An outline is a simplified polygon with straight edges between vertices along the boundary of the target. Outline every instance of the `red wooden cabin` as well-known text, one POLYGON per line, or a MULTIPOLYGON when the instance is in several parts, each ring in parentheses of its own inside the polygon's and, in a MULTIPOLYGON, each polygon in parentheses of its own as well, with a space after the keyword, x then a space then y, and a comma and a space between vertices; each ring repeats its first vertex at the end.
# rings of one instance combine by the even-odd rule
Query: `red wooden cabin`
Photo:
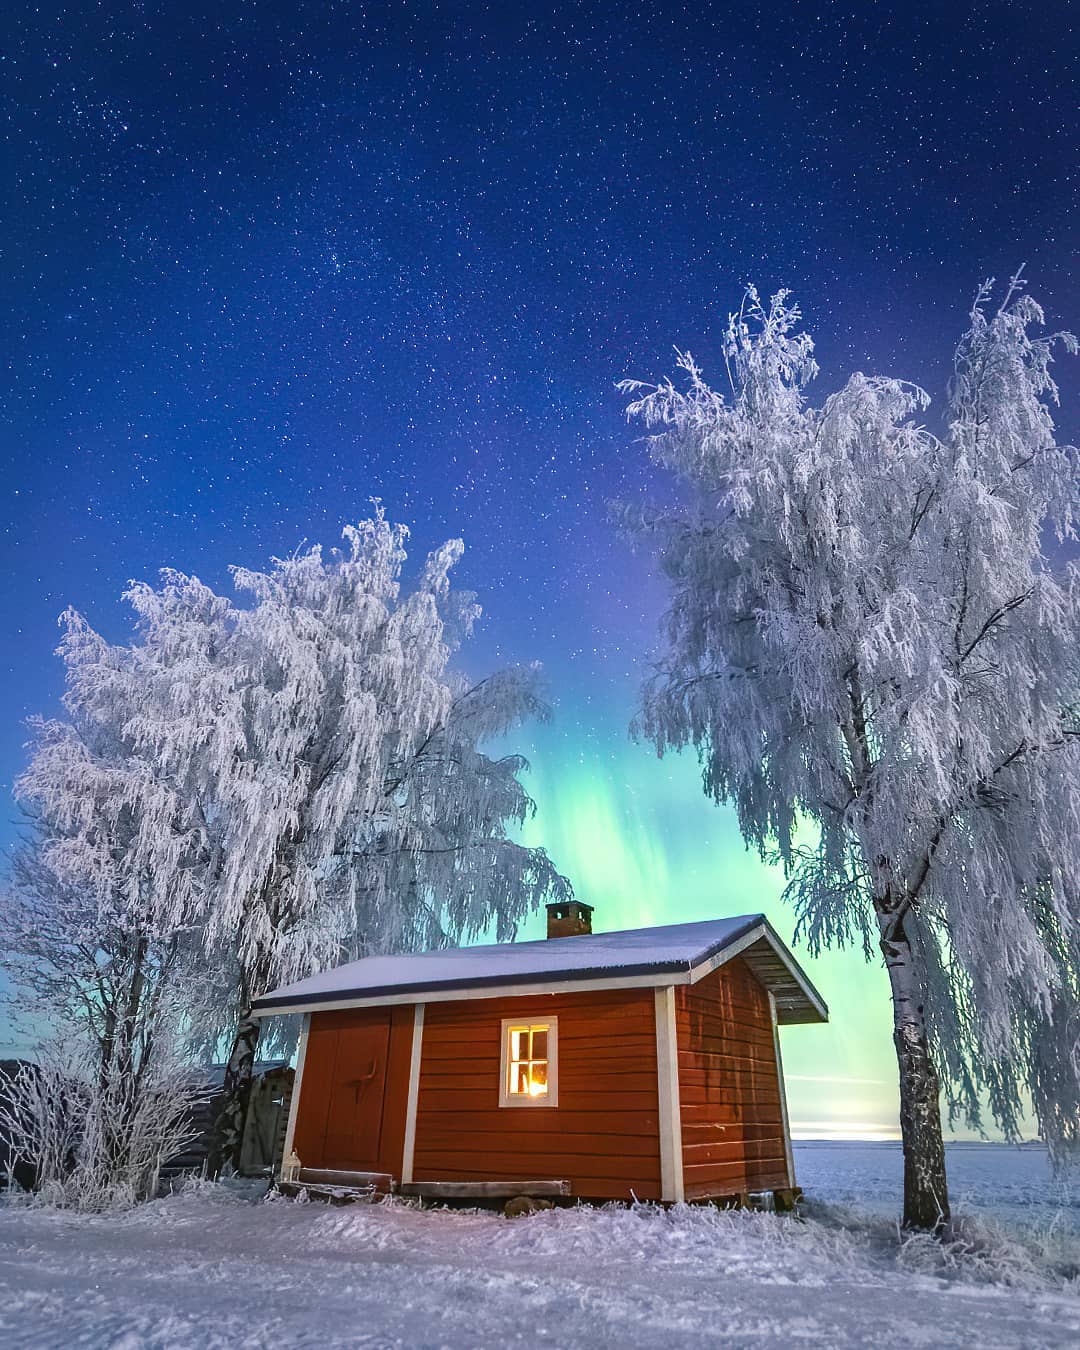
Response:
POLYGON ((564 1194, 591 1199, 693 1200, 795 1186, 777 1026, 828 1020, 825 1003, 762 915, 601 934, 591 933, 591 907, 572 902, 549 907, 548 940, 464 948, 361 960, 268 993, 255 1004, 258 1016, 303 1012, 304 1024, 285 1150, 298 1154, 306 1180, 327 1176, 425 1195, 564 1194))

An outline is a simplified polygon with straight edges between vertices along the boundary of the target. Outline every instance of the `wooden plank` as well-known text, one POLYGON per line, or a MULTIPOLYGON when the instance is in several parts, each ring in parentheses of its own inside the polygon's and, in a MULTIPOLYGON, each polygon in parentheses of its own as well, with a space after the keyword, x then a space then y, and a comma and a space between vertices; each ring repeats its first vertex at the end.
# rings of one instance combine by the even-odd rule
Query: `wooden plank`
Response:
POLYGON ((504 1137, 513 1138, 516 1130, 537 1131, 557 1137, 563 1133, 607 1133, 615 1136, 630 1135, 658 1137, 659 1127, 656 1113, 585 1110, 570 1110, 565 1107, 549 1112, 539 1108, 534 1111, 524 1108, 511 1112, 495 1107, 485 1111, 444 1109, 441 1105, 437 1109, 422 1097, 417 1130, 418 1147, 431 1129, 437 1132, 452 1131, 457 1137, 466 1138, 471 1131, 491 1130, 506 1133, 504 1137))
POLYGON ((785 1158, 787 1173, 787 1191, 795 1187, 795 1173, 782 1060, 775 998, 771 990, 768 995, 773 1036, 776 1068, 779 1091, 785 1151, 785 1158))
POLYGON ((721 1000, 717 1000, 710 1008, 683 1009, 677 1021, 680 1031, 692 1033, 691 1039, 706 1041, 713 1039, 724 1039, 731 1033, 749 1040, 767 1039, 769 1033, 768 1010, 767 1004, 763 1004, 760 1010, 734 1013, 728 1011, 721 1000))
POLYGON ((299 1040, 297 1062, 293 1082, 287 1123, 282 1150, 282 1161, 293 1151, 296 1127, 300 1104, 310 1029, 310 1015, 304 1015, 299 1040))
POLYGON ((769 1140, 754 1141, 736 1140, 684 1146, 684 1160, 687 1166, 700 1165, 716 1162, 744 1161, 748 1163, 770 1160, 783 1155, 783 1138, 778 1134, 769 1140))
POLYGON ((564 1061, 560 1068, 560 1083, 562 1088, 568 1091, 574 1090, 608 1095, 621 1092, 650 1093, 655 1099, 656 1087, 655 1067, 652 1063, 627 1069, 599 1069, 593 1064, 577 1060, 568 1064, 564 1061))
POLYGON ((571 1196, 572 1192, 570 1180, 533 1179, 529 1180, 493 1180, 479 1181, 439 1180, 412 1182, 401 1186, 400 1191, 403 1195, 437 1199, 465 1199, 510 1198, 518 1196, 545 1197, 571 1196))
POLYGON ((764 1083, 771 1081, 776 1091, 776 1079, 773 1057, 762 1058, 756 1055, 745 1055, 734 1051, 726 1053, 714 1053, 707 1058, 700 1058, 692 1051, 688 1057, 680 1056, 680 1062, 685 1063, 686 1073, 704 1075, 698 1080, 713 1083, 726 1079, 732 1082, 743 1077, 756 1077, 764 1083))
POLYGON ((697 1125, 684 1127, 684 1148, 702 1146, 712 1143, 725 1143, 737 1140, 747 1143, 755 1143, 772 1138, 783 1139, 782 1123, 778 1120, 770 1122, 756 1123, 748 1129, 742 1122, 723 1123, 712 1127, 697 1125))
MULTIPOLYGON (((621 1072, 614 1070, 597 1072, 580 1063, 567 1066, 564 1054, 559 1068, 560 1096, 602 1096, 610 1100, 615 1093, 620 1103, 625 1102, 624 1094, 644 1095, 656 1103, 656 1075, 654 1066, 647 1071, 621 1072)), ((494 1068, 481 1068, 470 1062, 457 1068, 423 1069, 421 1077, 425 1087, 432 1091, 495 1093, 497 1101, 498 1067, 496 1061, 494 1068)))
MULTIPOLYGON (((515 1132, 512 1136, 505 1130, 492 1129, 488 1131, 469 1131, 465 1141, 469 1149, 485 1155, 523 1151, 539 1154, 563 1152, 580 1156, 618 1154, 628 1157, 654 1157, 656 1150, 656 1136, 635 1136, 618 1133, 609 1134, 525 1131, 515 1132)), ((462 1147, 463 1140, 461 1131, 433 1131, 429 1129, 424 1134, 423 1149, 428 1152, 440 1150, 455 1151, 462 1147)))
MULTIPOLYGON (((636 1034, 605 1042, 594 1034, 570 1038, 564 1034, 560 1025, 559 1043, 565 1054, 588 1064, 624 1065, 640 1061, 646 1064, 655 1061, 655 1035, 636 1034)), ((429 1034, 426 1038, 424 1058, 425 1066, 458 1066, 464 1064, 499 1064, 499 1042, 479 1044, 467 1036, 458 1041, 436 1041, 429 1034)))
POLYGON ((751 1177, 741 1177, 735 1176, 710 1180, 688 1181, 686 1185, 687 1200, 715 1199, 724 1200, 735 1192, 757 1193, 780 1189, 776 1177, 782 1175, 783 1167, 781 1163, 780 1170, 751 1177))
POLYGON ((680 1092, 678 1065, 678 1049, 673 985, 655 990, 655 1034, 660 1132, 659 1145, 662 1199, 680 1203, 684 1198, 683 1179, 680 1092))
MULTIPOLYGON (((456 1076, 446 1077, 432 1076, 420 1071, 420 1104, 417 1129, 421 1129, 429 1111, 498 1111, 498 1075, 463 1080, 456 1076)), ((558 1110, 591 1111, 618 1106, 628 1111, 656 1111, 656 1080, 654 1075, 650 1089, 620 1091, 616 1085, 611 1089, 560 1085, 558 1110)), ((536 1107, 536 1111, 551 1110, 551 1107, 536 1107)))
MULTIPOLYGON (((567 1019, 568 1039, 594 1041, 620 1037, 627 1032, 646 1037, 650 1026, 646 1008, 624 1003, 607 1008, 586 1005, 566 1006, 564 1001, 559 1005, 554 1004, 526 1013, 522 1010, 521 1021, 542 1021, 549 1015, 567 1019)), ((481 1000, 467 1005, 437 1005, 440 1011, 448 1006, 462 1009, 452 1020, 440 1015, 436 1020, 429 1019, 428 1031, 429 1045, 452 1045, 466 1042, 498 1050, 499 1026, 504 1016, 517 1022, 518 1014, 502 1006, 485 1008, 481 1000)))
POLYGON ((313 1168, 301 1168, 296 1181, 301 1184, 307 1183, 316 1185, 353 1187, 357 1188, 372 1187, 389 1192, 394 1186, 394 1178, 390 1173, 313 1168))
POLYGON ((772 1158, 754 1160, 752 1167, 741 1161, 734 1161, 727 1163, 689 1164, 684 1168, 687 1184, 717 1178, 737 1176, 748 1178, 748 1189, 757 1189, 756 1184, 749 1184, 749 1179, 761 1175, 783 1175, 785 1164, 782 1149, 772 1158))
POLYGON ((326 1126, 330 1102, 330 1092, 338 1045, 338 1027, 330 1020, 333 1014, 307 1014, 307 1035, 305 1043, 305 1058, 301 1091, 299 1083, 294 1091, 294 1099, 298 1107, 290 1149, 295 1151, 303 1164, 320 1165, 324 1162, 326 1126))
POLYGON ((684 1104, 684 1127, 697 1126, 704 1128, 714 1125, 779 1122, 782 1118, 778 1101, 765 1100, 752 1103, 717 1100, 709 1101, 706 1090, 684 1089, 688 1100, 684 1104), (702 1102, 694 1099, 698 1096, 703 1097, 702 1102))
POLYGON ((401 1166, 401 1182, 406 1183, 412 1181, 415 1147, 417 1115, 423 1040, 425 1007, 421 1002, 414 1006, 413 1024, 411 1034, 409 1071, 401 1166))
POLYGON ((588 1009, 591 1015, 609 1009, 634 1005, 636 1001, 647 1007, 652 1001, 651 986, 614 985, 609 983, 595 989, 575 982, 571 987, 554 993, 537 989, 509 994, 494 993, 487 997, 470 997, 466 1000, 442 1001, 438 1002, 436 1017, 432 1020, 432 1006, 429 1010, 429 1021, 436 1020, 440 1023, 468 1019, 476 1013, 486 1016, 494 1009, 508 1009, 497 1015, 531 1017, 535 1014, 542 1016, 545 1010, 555 1012, 588 1009))
POLYGON ((383 1120, 378 1158, 376 1164, 377 1169, 397 1176, 401 1167, 408 1100, 410 1056, 414 1016, 413 1006, 404 1005, 392 1009, 383 1120))
POLYGON ((753 1100, 745 1090, 745 1083, 733 1083, 732 1079, 724 1080, 720 1075, 711 1079, 702 1076, 694 1083, 679 1082, 679 1091, 684 1103, 690 1106, 705 1106, 713 1101, 713 1093, 734 1085, 739 1093, 733 1106, 741 1111, 753 1105, 753 1100))
MULTIPOLYGON (((561 1038, 585 1055, 615 1053, 632 1050, 639 1051, 651 1058, 656 1049, 651 1027, 642 1017, 625 1015, 606 1023, 570 1020, 569 1015, 563 1014, 569 1024, 568 1031, 561 1038)), ((628 1065, 632 1056, 627 1052, 624 1057, 628 1065)))
POLYGON ((297 1197, 303 1192, 309 1200, 320 1201, 334 1205, 342 1205, 360 1202, 369 1202, 377 1198, 383 1193, 373 1186, 359 1187, 324 1185, 294 1181, 280 1181, 278 1189, 286 1196, 297 1197))
POLYGON ((730 1182, 720 1186, 713 1185, 709 1183, 697 1183, 687 1187, 688 1199, 695 1201, 707 1200, 723 1207, 763 1209, 768 1208, 766 1197, 771 1191, 774 1196, 778 1193, 776 1188, 771 1186, 760 1186, 747 1184, 736 1190, 730 1182))
POLYGON ((490 1175, 519 1175, 524 1164, 534 1165, 537 1172, 566 1175, 575 1180, 579 1175, 603 1175, 614 1169, 623 1173, 630 1182, 635 1179, 660 1180, 659 1159, 646 1156, 623 1159, 610 1150, 605 1153, 577 1154, 556 1150, 547 1152, 507 1149, 478 1155, 463 1144, 456 1150, 438 1149, 428 1153, 418 1148, 414 1163, 414 1173, 431 1173, 436 1169, 474 1177, 479 1173, 490 1175))
MULTIPOLYGON (((592 1176, 584 1175, 571 1178, 572 1193, 575 1197, 588 1200, 659 1201, 661 1197, 659 1179, 630 1179, 626 1177, 592 1176)), ((475 1171, 445 1168, 439 1171, 439 1179, 448 1180, 473 1181, 477 1179, 475 1171)), ((488 1179, 499 1180, 498 1174, 485 1167, 488 1179)), ((516 1174, 512 1169, 502 1173, 506 1179, 512 1179, 516 1174)))
POLYGON ((747 1102, 737 1085, 733 1084, 720 1086, 703 1084, 700 1088, 681 1085, 681 1094, 684 1100, 683 1109, 684 1122, 709 1122, 713 1120, 741 1120, 747 1112, 768 1111, 779 1117, 779 1103, 777 1099, 764 1098, 759 1102, 747 1102))
POLYGON ((741 1058, 754 1059, 768 1063, 773 1059, 773 1044, 771 1035, 767 1034, 757 1037, 748 1035, 740 1029, 732 1028, 729 1035, 722 1037, 703 1037, 692 1031, 689 1043, 684 1039, 680 1047, 682 1054, 690 1058, 701 1058, 707 1061, 710 1056, 723 1055, 733 1055, 741 1058))
POLYGON ((471 1064, 489 1066, 494 1063, 497 1072, 499 1057, 499 1044, 497 1039, 491 1044, 479 1043, 464 1035, 460 1040, 436 1042, 433 1036, 429 1033, 426 1039, 424 1058, 425 1067, 442 1066, 443 1072, 463 1064, 471 1064))
POLYGON ((718 1078, 729 1080, 731 1086, 736 1086, 736 1081, 749 1077, 758 1079, 765 1083, 771 1081, 776 1091, 776 1081, 774 1057, 771 1051, 766 1055, 742 1053, 736 1046, 728 1050, 703 1053, 699 1051, 688 1051, 680 1054, 680 1068, 689 1076, 698 1075, 696 1081, 706 1081, 716 1084, 718 1078))
POLYGON ((754 1026, 758 1025, 762 1016, 767 1014, 767 1008, 763 999, 749 997, 742 993, 725 989, 721 997, 717 998, 713 993, 713 985, 706 980, 701 987, 684 987, 677 991, 677 1016, 681 1022, 688 1017, 727 1020, 754 1026))

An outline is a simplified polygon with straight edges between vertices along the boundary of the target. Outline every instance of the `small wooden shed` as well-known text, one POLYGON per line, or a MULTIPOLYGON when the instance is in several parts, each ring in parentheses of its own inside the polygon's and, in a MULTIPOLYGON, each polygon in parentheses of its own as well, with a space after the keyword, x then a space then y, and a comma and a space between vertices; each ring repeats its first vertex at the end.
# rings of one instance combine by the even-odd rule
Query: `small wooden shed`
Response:
POLYGON ((577 901, 549 907, 547 940, 367 958, 267 993, 254 1005, 259 1017, 302 1012, 304 1022, 285 1145, 299 1157, 305 1177, 433 1196, 561 1194, 593 1199, 692 1201, 795 1186, 777 1027, 828 1020, 825 1003, 762 914, 593 935, 590 907, 577 901))

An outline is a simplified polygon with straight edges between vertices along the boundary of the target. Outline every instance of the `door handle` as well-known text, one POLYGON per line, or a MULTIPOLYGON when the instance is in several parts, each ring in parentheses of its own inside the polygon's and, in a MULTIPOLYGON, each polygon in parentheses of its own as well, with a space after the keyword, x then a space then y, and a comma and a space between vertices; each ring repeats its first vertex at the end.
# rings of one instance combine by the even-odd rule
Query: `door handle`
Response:
POLYGON ((377 1073, 378 1066, 377 1061, 373 1058, 367 1072, 352 1080, 348 1080, 347 1085, 354 1085, 354 1101, 357 1105, 360 1099, 360 1095, 365 1085, 373 1080, 377 1073))

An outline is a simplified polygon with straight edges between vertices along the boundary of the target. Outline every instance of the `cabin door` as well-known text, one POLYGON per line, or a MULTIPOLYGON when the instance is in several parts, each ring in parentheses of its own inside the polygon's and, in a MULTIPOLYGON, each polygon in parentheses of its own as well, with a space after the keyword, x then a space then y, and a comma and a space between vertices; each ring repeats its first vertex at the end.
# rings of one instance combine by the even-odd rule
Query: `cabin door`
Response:
POLYGON ((329 1095, 323 1166, 363 1171, 378 1170, 383 1119, 391 1020, 390 1009, 373 1009, 350 1015, 350 1025, 337 1029, 337 1043, 329 1095))

